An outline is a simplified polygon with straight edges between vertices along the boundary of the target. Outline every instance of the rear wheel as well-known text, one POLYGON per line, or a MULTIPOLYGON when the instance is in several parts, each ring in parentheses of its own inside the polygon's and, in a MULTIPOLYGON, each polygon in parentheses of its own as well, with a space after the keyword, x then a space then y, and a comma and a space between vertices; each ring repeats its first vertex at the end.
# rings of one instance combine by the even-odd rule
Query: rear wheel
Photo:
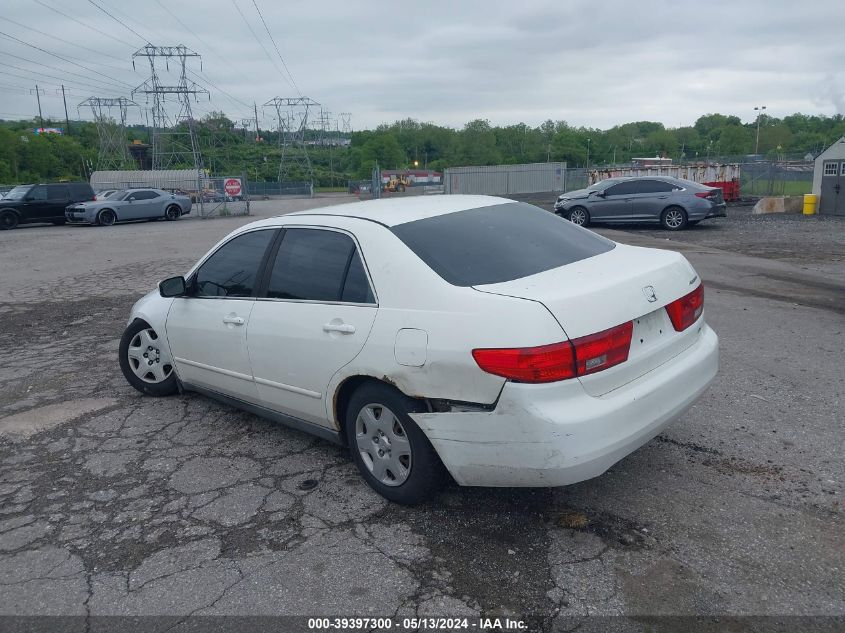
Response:
POLYGON ((8 230, 16 228, 18 225, 19 220, 17 215, 14 211, 8 210, 0 212, 0 230, 8 230))
POLYGON ((125 330, 120 342, 119 351, 119 361, 122 372, 127 381, 140 392, 155 396, 165 396, 175 394, 178 389, 171 356, 156 331, 145 322, 139 319, 130 324, 125 330))
POLYGON ((181 215, 181 209, 176 205, 171 205, 167 207, 165 214, 165 218, 169 221, 173 221, 179 219, 181 215))
POLYGON ((429 498, 442 487, 447 477, 445 468, 428 439, 407 413, 423 410, 420 404, 389 386, 373 382, 364 384, 353 394, 346 412, 345 433, 354 460, 363 478, 379 494, 393 502, 410 505, 419 503, 429 498))
POLYGON ((589 212, 583 207, 577 206, 570 210, 566 217, 572 223, 580 226, 584 226, 588 225, 590 219, 589 212))
POLYGON ((664 229, 672 231, 681 230, 687 226, 687 215, 684 209, 676 206, 666 208, 661 215, 661 224, 664 229))
POLYGON ((96 223, 101 226, 112 226, 116 221, 116 216, 115 212, 110 209, 104 209, 98 214, 96 223))

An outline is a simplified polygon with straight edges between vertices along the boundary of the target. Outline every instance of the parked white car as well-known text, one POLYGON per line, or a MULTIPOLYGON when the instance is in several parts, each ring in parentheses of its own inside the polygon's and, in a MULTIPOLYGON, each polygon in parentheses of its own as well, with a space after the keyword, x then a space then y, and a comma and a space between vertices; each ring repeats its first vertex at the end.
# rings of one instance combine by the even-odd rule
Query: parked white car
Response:
POLYGON ((135 304, 120 346, 120 365, 130 384, 146 394, 167 395, 187 388, 348 446, 365 480, 386 499, 415 504, 437 490, 449 473, 462 486, 561 486, 594 477, 662 431, 700 396, 718 372, 718 340, 703 318, 703 285, 693 268, 680 253, 620 245, 538 208, 500 198, 481 196, 441 196, 369 201, 295 213, 247 224, 225 237, 184 276, 170 278, 135 304))

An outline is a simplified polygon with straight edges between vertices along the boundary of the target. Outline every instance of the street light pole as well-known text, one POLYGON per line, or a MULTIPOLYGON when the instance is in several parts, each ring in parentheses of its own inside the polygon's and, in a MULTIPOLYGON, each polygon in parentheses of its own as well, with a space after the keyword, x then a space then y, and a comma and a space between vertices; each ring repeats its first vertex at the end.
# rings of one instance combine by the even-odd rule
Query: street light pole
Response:
POLYGON ((586 170, 589 171, 590 146, 590 142, 591 140, 592 139, 588 138, 586 140, 587 144, 586 151, 586 170))
POLYGON ((763 113, 762 111, 766 109, 766 106, 761 106, 757 107, 754 107, 754 110, 758 112, 757 116, 756 129, 755 154, 756 156, 759 152, 759 145, 760 123, 760 119, 763 113))

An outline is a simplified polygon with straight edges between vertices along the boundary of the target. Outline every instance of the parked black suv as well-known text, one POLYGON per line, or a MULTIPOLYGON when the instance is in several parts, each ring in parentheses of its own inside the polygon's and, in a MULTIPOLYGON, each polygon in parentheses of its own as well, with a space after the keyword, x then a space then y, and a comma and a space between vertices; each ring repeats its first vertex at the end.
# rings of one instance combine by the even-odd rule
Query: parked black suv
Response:
POLYGON ((90 185, 84 182, 75 183, 55 183, 17 186, 0 199, 0 229, 13 229, 20 223, 51 222, 56 225, 65 223, 65 206, 79 202, 96 200, 95 195, 90 185))

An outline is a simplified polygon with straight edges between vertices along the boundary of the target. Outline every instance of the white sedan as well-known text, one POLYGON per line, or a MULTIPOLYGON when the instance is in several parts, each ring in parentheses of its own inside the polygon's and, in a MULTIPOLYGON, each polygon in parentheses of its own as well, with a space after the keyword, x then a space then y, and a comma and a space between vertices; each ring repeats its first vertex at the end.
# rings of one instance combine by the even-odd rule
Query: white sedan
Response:
POLYGON ((383 496, 399 503, 415 503, 433 494, 450 475, 458 484, 478 486, 560 486, 595 477, 661 432, 703 393, 718 371, 718 339, 703 317, 703 286, 693 267, 679 253, 621 245, 530 205, 488 196, 440 196, 370 201, 323 208, 253 222, 231 233, 209 251, 184 277, 172 277, 135 304, 120 346, 120 365, 129 383, 144 393, 163 396, 190 389, 349 447, 364 480, 383 496))

